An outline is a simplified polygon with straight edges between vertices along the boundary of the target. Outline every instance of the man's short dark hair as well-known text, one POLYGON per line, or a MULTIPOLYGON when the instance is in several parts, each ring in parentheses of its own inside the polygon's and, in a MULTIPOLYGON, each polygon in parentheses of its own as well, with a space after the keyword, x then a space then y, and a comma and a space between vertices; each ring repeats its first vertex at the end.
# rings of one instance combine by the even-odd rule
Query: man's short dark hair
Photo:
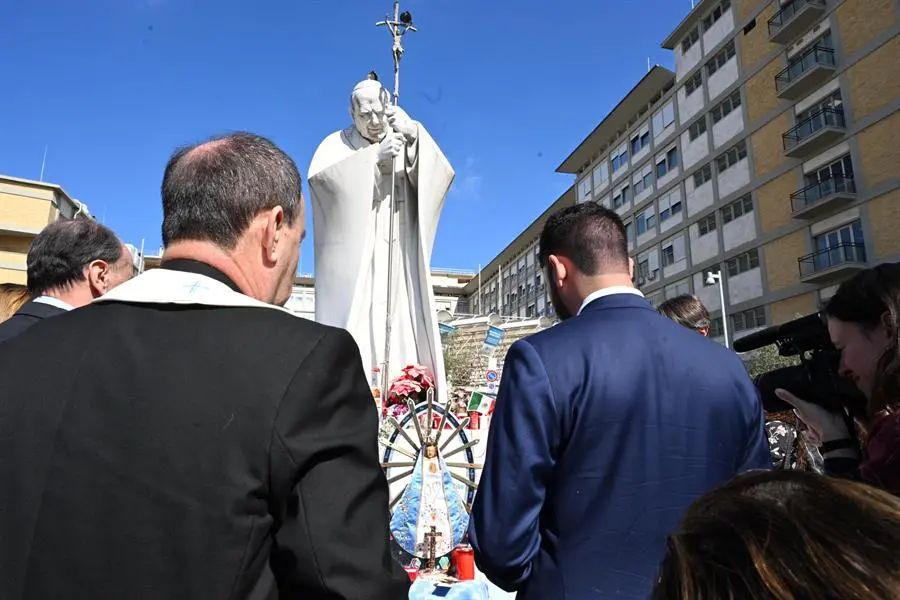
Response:
POLYGON ((92 219, 81 218, 77 219, 57 221, 45 227, 36 237, 30 247, 27 257, 27 285, 29 293, 35 298, 51 290, 64 289, 85 279, 84 271, 94 260, 103 260, 110 264, 116 264, 122 257, 122 244, 113 231, 92 219))
POLYGON ((176 151, 167 164, 162 185, 163 220, 162 237, 164 245, 179 241, 208 241, 232 250, 257 214, 281 205, 288 225, 292 225, 301 213, 302 180, 294 161, 268 139, 248 133, 238 132, 215 138, 206 143, 185 147, 176 151))
POLYGON ((585 275, 595 275, 606 272, 628 271, 628 252, 626 234, 622 220, 615 212, 593 202, 586 202, 577 205, 564 208, 551 215, 544 226, 539 243, 539 261, 542 268, 546 267, 549 255, 566 256, 585 275))

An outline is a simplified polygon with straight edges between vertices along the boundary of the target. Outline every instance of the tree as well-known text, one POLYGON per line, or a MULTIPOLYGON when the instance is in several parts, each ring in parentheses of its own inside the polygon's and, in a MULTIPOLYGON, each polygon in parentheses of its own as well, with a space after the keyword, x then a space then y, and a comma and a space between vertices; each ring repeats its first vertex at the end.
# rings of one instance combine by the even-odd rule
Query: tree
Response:
POLYGON ((755 379, 757 376, 775 369, 801 364, 798 356, 790 356, 786 357, 779 355, 776 346, 772 344, 747 353, 743 358, 745 366, 751 377, 755 379))

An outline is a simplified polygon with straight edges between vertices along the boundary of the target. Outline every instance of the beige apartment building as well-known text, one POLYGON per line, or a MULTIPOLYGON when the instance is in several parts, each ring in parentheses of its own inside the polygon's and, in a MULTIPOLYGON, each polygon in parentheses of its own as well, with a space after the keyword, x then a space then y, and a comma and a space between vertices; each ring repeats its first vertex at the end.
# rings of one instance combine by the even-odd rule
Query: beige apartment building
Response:
MULTIPOLYGON (((900 0, 705 0, 698 3, 661 45, 674 52, 676 70, 653 67, 557 169, 575 176, 575 186, 550 208, 576 202, 596 201, 617 211, 625 222, 639 286, 654 304, 684 292, 698 295, 714 316, 713 334, 724 334, 718 283, 710 283, 709 273, 721 273, 729 331, 738 336, 816 310, 833 292, 837 284, 859 270, 880 262, 900 260, 900 146, 894 138, 900 133, 900 0)), ((537 240, 546 212, 465 287, 473 313, 528 316, 552 313, 536 262, 537 240)))
POLYGON ((70 197, 60 186, 44 182, 33 181, 0 175, 0 283, 26 284, 26 255, 33 239, 45 226, 61 218, 91 217, 86 206, 70 197))

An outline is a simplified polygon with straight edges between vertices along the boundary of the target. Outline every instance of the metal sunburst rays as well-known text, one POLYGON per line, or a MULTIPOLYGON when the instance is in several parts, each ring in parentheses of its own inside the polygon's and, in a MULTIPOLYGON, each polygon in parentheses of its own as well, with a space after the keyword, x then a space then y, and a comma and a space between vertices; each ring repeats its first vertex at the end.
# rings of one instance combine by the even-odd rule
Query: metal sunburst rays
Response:
MULTIPOLYGON (((402 472, 389 478, 387 482, 392 483, 411 477, 421 448, 427 444, 433 444, 438 447, 443 458, 447 458, 467 450, 478 444, 479 440, 467 440, 459 446, 445 453, 444 451, 456 437, 465 440, 462 434, 470 421, 469 416, 459 420, 455 428, 441 444, 441 441, 454 399, 449 399, 443 407, 440 421, 435 432, 434 425, 434 389, 429 389, 426 394, 425 419, 424 428, 420 420, 414 402, 408 398, 409 417, 413 420, 416 435, 414 439, 395 417, 389 417, 388 421, 395 430, 409 445, 410 450, 397 444, 397 436, 392 436, 392 440, 384 440, 383 444, 392 451, 410 459, 388 460, 381 463, 382 469, 405 468, 402 472)), ((462 469, 481 469, 484 465, 473 462, 445 462, 447 468, 462 469)), ((470 488, 476 488, 477 484, 473 481, 455 473, 451 473, 452 478, 470 488)), ((392 509, 402 496, 403 489, 389 501, 392 509)))

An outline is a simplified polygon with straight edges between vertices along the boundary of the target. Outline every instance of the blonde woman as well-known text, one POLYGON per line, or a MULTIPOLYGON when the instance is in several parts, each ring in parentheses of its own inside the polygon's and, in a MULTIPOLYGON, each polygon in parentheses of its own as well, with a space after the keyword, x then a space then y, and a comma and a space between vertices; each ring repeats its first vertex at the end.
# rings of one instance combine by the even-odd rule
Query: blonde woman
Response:
POLYGON ((26 286, 12 283, 0 283, 0 323, 4 322, 14 315, 24 304, 28 302, 31 298, 26 286))

